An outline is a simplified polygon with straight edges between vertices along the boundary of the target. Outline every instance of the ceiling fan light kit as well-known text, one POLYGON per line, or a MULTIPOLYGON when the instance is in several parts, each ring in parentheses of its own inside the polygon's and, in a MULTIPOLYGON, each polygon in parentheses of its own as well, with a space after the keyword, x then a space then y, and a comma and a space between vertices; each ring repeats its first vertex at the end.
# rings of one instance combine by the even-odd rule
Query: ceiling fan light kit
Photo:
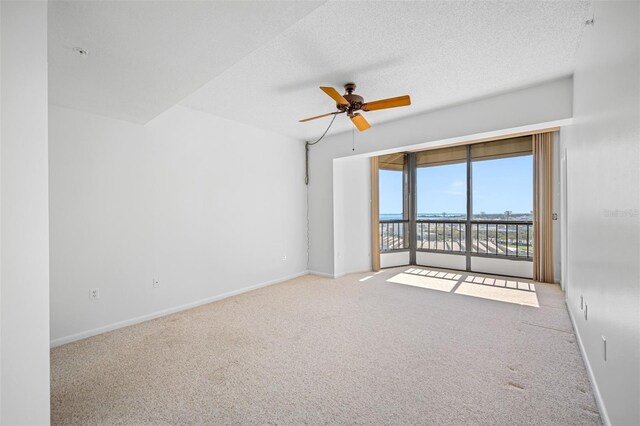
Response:
POLYGON ((324 92, 336 102, 337 111, 299 120, 299 122, 305 122, 332 115, 346 113, 354 125, 360 132, 369 129, 370 125, 363 115, 355 111, 372 111, 411 105, 410 97, 408 95, 365 103, 363 97, 354 93, 356 87, 356 83, 348 83, 344 85, 345 92, 342 96, 337 90, 332 87, 319 87, 324 92))

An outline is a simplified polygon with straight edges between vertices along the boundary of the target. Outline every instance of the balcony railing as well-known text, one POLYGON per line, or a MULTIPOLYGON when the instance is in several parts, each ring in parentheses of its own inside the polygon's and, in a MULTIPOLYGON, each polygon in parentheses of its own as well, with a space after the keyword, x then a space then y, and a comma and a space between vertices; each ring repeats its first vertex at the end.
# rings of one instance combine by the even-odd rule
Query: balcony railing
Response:
POLYGON ((409 249, 409 220, 380 220, 380 252, 386 252, 409 249))
POLYGON ((417 231, 416 235, 417 249, 422 250, 427 250, 464 253, 466 246, 466 222, 462 220, 420 220, 416 222, 417 231))
MULTIPOLYGON (((479 255, 514 258, 532 259, 533 253, 533 223, 522 221, 485 221, 473 220, 469 222, 462 220, 448 220, 416 220, 416 249, 422 251, 430 251, 446 253, 468 253, 479 255), (467 251, 467 231, 471 234, 471 246, 467 251)), ((380 222, 380 252, 387 252, 409 249, 409 220, 389 220, 380 222)))
POLYGON ((497 221, 471 221, 471 227, 472 245, 471 252, 475 253, 500 256, 532 259, 533 255, 533 222, 497 221))

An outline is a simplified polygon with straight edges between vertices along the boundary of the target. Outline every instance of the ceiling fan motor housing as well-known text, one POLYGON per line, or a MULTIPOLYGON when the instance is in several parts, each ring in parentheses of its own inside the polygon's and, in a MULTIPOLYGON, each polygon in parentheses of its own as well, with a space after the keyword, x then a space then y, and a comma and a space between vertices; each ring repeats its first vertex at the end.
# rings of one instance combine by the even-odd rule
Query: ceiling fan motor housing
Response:
POLYGON ((342 111, 347 111, 348 115, 350 115, 355 111, 360 110, 362 105, 365 103, 363 97, 353 93, 356 87, 356 83, 348 83, 344 85, 346 93, 342 96, 349 102, 349 106, 337 104, 338 109, 342 111))

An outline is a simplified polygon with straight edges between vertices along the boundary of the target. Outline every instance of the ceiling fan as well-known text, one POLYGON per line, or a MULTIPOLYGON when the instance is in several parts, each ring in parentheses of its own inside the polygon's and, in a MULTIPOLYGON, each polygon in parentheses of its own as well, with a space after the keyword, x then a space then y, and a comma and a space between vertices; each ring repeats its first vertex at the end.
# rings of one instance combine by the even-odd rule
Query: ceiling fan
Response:
POLYGON ((360 131, 366 130, 371 126, 363 116, 355 111, 372 111, 411 105, 410 97, 408 95, 365 103, 363 97, 353 93, 356 87, 356 83, 348 83, 344 85, 346 94, 342 95, 335 89, 331 87, 320 87, 328 96, 335 100, 338 111, 304 119, 298 122, 305 122, 324 117, 345 113, 352 121, 355 127, 360 131))

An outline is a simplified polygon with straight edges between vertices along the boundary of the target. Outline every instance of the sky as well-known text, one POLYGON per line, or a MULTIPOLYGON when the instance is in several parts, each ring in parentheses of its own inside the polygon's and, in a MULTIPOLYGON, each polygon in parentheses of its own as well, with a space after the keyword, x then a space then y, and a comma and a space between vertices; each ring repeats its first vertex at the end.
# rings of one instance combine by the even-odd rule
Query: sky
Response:
MULTIPOLYGON (((508 210, 517 213, 528 213, 532 210, 533 188, 533 156, 522 156, 500 159, 472 162, 473 202, 473 214, 486 213, 503 213, 508 210)), ((417 213, 466 213, 466 163, 419 168, 417 174, 417 213)), ((380 214, 398 214, 402 212, 402 172, 381 170, 379 179, 380 195, 380 214)))

